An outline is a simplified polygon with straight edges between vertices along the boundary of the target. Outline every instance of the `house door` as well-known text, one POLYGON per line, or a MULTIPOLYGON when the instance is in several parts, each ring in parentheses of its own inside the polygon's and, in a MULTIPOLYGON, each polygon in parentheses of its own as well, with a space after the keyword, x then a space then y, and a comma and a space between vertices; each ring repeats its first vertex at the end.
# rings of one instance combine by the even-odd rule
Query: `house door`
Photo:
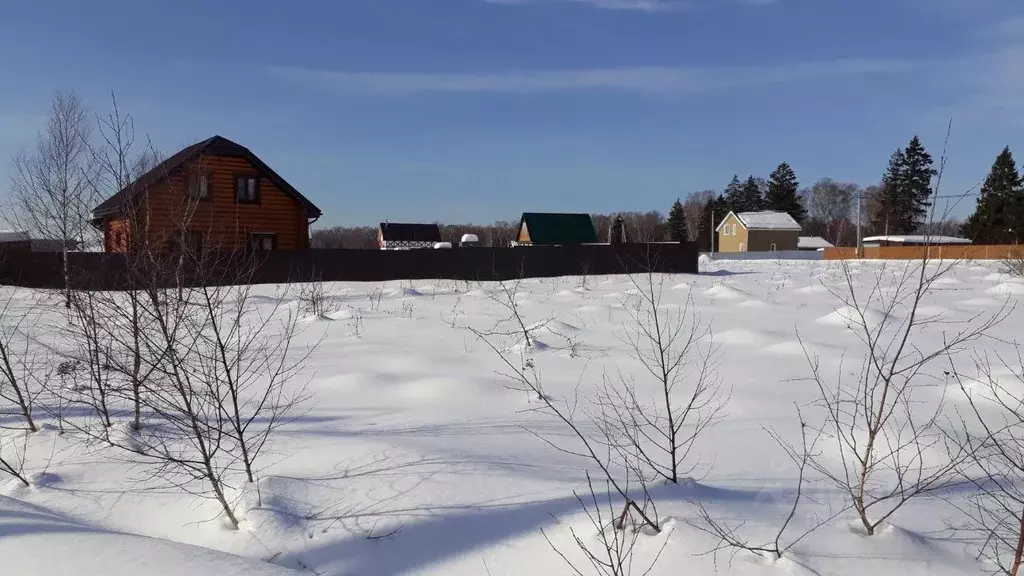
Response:
POLYGON ((745 251, 745 248, 744 243, 740 242, 738 246, 738 251, 743 252, 745 251))

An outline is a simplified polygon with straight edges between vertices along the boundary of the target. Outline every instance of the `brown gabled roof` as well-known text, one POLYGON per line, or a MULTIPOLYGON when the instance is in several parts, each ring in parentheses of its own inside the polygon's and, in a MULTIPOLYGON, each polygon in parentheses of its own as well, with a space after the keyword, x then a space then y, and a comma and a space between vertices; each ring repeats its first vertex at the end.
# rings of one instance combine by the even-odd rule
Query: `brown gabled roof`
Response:
POLYGON ((235 156, 244 158, 264 176, 270 180, 283 192, 293 198, 305 207, 309 218, 316 218, 322 215, 322 211, 306 198, 248 149, 228 139, 218 135, 187 147, 163 161, 134 182, 106 200, 93 210, 93 217, 98 219, 119 213, 132 196, 160 182, 184 164, 202 155, 219 156, 235 156))

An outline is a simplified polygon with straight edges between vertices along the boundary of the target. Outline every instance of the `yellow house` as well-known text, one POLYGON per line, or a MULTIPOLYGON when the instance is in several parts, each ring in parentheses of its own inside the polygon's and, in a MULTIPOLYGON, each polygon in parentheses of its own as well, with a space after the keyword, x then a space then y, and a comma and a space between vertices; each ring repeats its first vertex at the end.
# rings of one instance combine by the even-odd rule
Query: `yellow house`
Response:
POLYGON ((731 212, 722 220, 716 230, 718 236, 717 251, 722 252, 773 251, 797 250, 801 226, 788 213, 771 211, 737 213, 731 212))

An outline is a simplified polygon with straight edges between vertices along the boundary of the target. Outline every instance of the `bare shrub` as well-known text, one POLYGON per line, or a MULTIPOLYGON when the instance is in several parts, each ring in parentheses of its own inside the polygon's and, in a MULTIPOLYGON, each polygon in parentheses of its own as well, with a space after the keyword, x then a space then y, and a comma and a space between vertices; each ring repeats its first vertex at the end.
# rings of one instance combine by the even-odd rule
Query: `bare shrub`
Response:
POLYGON ((27 434, 20 432, 18 434, 8 436, 0 435, 0 474, 8 475, 15 479, 23 486, 29 487, 30 483, 24 470, 25 466, 25 459, 27 444, 27 434))
POLYGON ((1024 563, 1024 394, 1019 393, 1024 382, 1024 356, 1016 344, 1015 366, 1000 357, 998 363, 999 370, 994 370, 990 359, 982 355, 976 356, 970 373, 962 373, 950 357, 950 371, 968 403, 967 413, 960 415, 959 430, 950 437, 957 449, 970 455, 961 470, 964 479, 977 490, 967 498, 966 503, 954 502, 965 518, 964 525, 959 527, 976 534, 980 556, 996 567, 995 573, 1016 576, 1024 563))
POLYGON ((38 428, 33 415, 34 403, 42 384, 40 377, 46 370, 45 366, 40 366, 39 357, 32 341, 22 330, 22 325, 28 318, 28 312, 14 310, 13 292, 0 303, 0 398, 4 403, 3 409, 13 408, 22 420, 24 428, 31 432, 36 432, 38 428))
POLYGON ((791 505, 771 540, 767 541, 753 541, 742 534, 743 523, 736 525, 729 525, 715 518, 702 503, 698 505, 698 520, 688 522, 691 526, 716 538, 717 545, 706 553, 717 556, 722 551, 730 551, 730 561, 739 551, 759 555, 767 555, 774 560, 782 559, 788 551, 812 533, 837 517, 849 508, 844 507, 827 515, 815 519, 810 526, 790 536, 789 531, 796 517, 801 504, 805 497, 811 458, 819 456, 816 446, 822 435, 822 429, 814 429, 805 422, 799 408, 797 409, 802 441, 798 447, 786 442, 776 431, 766 427, 762 427, 784 450, 797 467, 798 473, 796 488, 791 505))
MULTIPOLYGON (((971 456, 964 446, 947 446, 947 436, 942 427, 945 401, 945 377, 940 362, 969 348, 1006 317, 1009 311, 1006 304, 991 314, 956 323, 923 312, 922 302, 934 284, 951 271, 957 261, 929 260, 927 247, 920 260, 910 261, 894 270, 884 266, 864 294, 846 261, 841 262, 845 286, 831 292, 843 306, 835 312, 859 338, 862 348, 861 365, 853 380, 844 377, 848 369, 842 364, 835 376, 823 375, 817 358, 804 347, 828 430, 833 459, 811 458, 808 464, 844 494, 867 534, 874 535, 878 527, 912 499, 932 494, 957 482, 956 468, 971 456), (928 329, 942 331, 942 342, 932 346, 923 345, 921 334, 928 329), (931 388, 942 388, 937 395, 931 388)), ((944 150, 935 189, 938 193, 946 161, 944 150)), ((936 221, 934 202, 929 220, 936 221)))
POLYGON ((631 320, 624 339, 643 376, 653 387, 643 386, 638 393, 637 378, 619 372, 613 376, 606 375, 604 386, 598 395, 602 434, 623 459, 639 462, 649 477, 677 483, 700 465, 690 459, 697 439, 708 428, 718 422, 729 399, 729 393, 722 390, 716 371, 715 352, 711 344, 703 344, 710 335, 710 326, 704 324, 690 297, 679 311, 662 306, 664 277, 647 273, 630 277, 637 295, 633 305, 623 303, 631 320), (656 393, 645 394, 649 388, 656 393))
POLYGON ((333 299, 323 282, 317 278, 308 282, 304 282, 299 285, 299 293, 298 298, 302 311, 311 316, 318 318, 327 318, 329 313, 333 311, 332 303, 333 299))
MULTIPOLYGON (((586 562, 582 567, 573 561, 555 545, 542 527, 541 531, 549 545, 562 559, 576 575, 583 576, 585 567, 589 565, 590 573, 605 576, 630 576, 633 572, 635 546, 645 529, 649 531, 650 527, 634 524, 627 515, 622 514, 618 509, 614 491, 607 479, 605 483, 605 489, 598 493, 588 472, 587 477, 588 492, 582 495, 574 491, 575 497, 597 535, 597 542, 581 536, 573 527, 569 529, 576 545, 583 554, 586 562)), ((642 576, 649 574, 657 563, 668 541, 667 537, 658 552, 645 569, 639 571, 642 576)))

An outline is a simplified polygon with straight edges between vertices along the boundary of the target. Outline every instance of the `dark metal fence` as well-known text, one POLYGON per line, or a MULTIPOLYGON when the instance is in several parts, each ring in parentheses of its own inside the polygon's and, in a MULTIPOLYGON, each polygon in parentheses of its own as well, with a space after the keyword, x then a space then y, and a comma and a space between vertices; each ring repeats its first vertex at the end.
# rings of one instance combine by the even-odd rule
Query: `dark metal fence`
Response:
MULTIPOLYGON (((379 281, 414 279, 449 279, 483 281, 576 275, 603 275, 646 272, 681 273, 696 273, 698 260, 696 243, 676 243, 555 246, 542 246, 507 248, 462 248, 395 251, 355 250, 312 250, 297 252, 272 252, 258 255, 222 254, 210 259, 203 273, 184 280, 188 284, 242 282, 256 284, 312 281, 379 281)), ((30 253, 9 252, 0 254, 0 284, 37 288, 62 289, 64 285, 62 255, 58 253, 30 253)), ((130 284, 132 267, 125 255, 102 253, 70 253, 67 259, 73 289, 126 289, 130 284)))

